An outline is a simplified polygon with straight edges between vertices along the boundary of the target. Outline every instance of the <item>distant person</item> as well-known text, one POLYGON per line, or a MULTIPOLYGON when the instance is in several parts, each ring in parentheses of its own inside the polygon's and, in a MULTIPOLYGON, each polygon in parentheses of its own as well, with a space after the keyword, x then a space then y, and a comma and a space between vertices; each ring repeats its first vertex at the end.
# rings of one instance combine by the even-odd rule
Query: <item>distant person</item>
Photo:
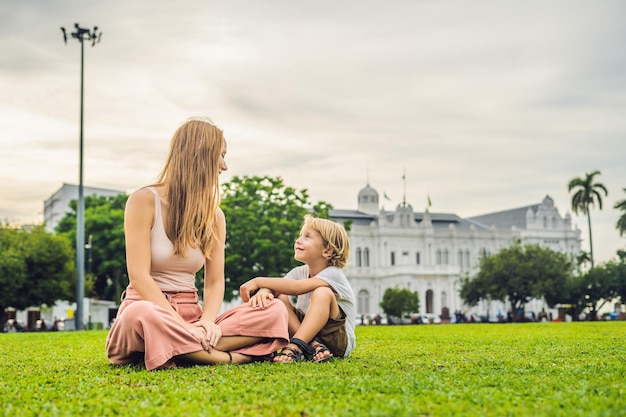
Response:
POLYGON ((353 291, 341 268, 345 267, 349 254, 349 243, 348 236, 343 226, 335 222, 306 215, 299 235, 294 244, 294 258, 304 264, 293 269, 283 278, 271 278, 257 277, 241 285, 240 292, 242 299, 252 307, 264 306, 272 302, 276 297, 284 303, 289 313, 289 334, 291 338, 288 345, 274 358, 274 362, 295 362, 305 359, 315 362, 321 362, 336 357, 347 357, 356 346, 355 327, 356 315, 353 291), (295 307, 291 304, 289 296, 297 296, 297 303, 295 307))
POLYGON ((201 364, 244 363, 273 357, 273 353, 286 345, 289 337, 287 327, 288 314, 284 304, 278 301, 267 300, 262 308, 243 305, 217 316, 225 292, 224 261, 226 226, 224 213, 219 207, 220 200, 219 175, 226 170, 226 144, 222 131, 207 119, 190 119, 177 129, 172 139, 168 156, 156 184, 139 189, 130 196, 126 205, 124 225, 128 274, 130 282, 106 341, 106 351, 111 364, 144 363, 147 370, 187 364, 201 364), (194 276, 204 266, 204 306, 200 307, 194 276))
POLYGON ((4 332, 15 332, 16 330, 14 326, 14 320, 12 319, 8 319, 4 326, 4 332))

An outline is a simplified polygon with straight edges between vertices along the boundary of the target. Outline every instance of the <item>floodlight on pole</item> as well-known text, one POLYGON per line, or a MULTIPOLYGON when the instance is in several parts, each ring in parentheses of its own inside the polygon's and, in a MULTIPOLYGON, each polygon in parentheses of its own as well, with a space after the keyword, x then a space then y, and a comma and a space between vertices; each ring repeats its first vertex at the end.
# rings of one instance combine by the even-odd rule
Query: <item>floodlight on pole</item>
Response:
MULTIPOLYGON (((85 242, 84 219, 84 202, 83 179, 83 120, 84 74, 84 41, 90 41, 92 47, 100 41, 102 33, 98 31, 97 25, 93 29, 81 28, 78 23, 74 23, 75 31, 70 33, 71 37, 76 39, 80 42, 81 46, 80 85, 80 123, 79 146, 79 175, 78 198, 76 226, 76 265, 77 271, 76 302, 77 306, 75 316, 75 326, 76 330, 83 330, 83 311, 85 272, 85 242)), ((65 44, 67 44, 68 34, 65 28, 61 27, 65 44)))

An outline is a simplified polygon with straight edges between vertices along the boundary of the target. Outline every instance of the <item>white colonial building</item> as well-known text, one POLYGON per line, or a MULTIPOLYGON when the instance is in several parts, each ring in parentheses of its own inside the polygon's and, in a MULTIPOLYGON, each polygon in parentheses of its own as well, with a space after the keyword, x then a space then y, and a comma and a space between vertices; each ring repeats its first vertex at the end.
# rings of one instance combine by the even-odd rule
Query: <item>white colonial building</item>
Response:
MULTIPOLYGON (((44 203, 44 222, 46 230, 52 233, 56 226, 66 213, 71 211, 70 204, 71 200, 78 200, 78 185, 63 183, 62 187, 53 193, 44 203)), ((111 197, 126 193, 123 191, 83 186, 83 196, 100 196, 111 197)))
MULTIPOLYGON (((345 271, 357 298, 357 313, 371 316, 383 313, 379 305, 386 288, 406 288, 419 294, 420 311, 414 313, 440 315, 445 307, 451 313, 457 311, 470 311, 482 316, 499 312, 505 313, 509 307, 499 302, 483 302, 471 309, 464 305, 459 296, 460 278, 476 274, 481 256, 495 253, 517 241, 523 244, 540 244, 562 252, 577 255, 580 251, 580 230, 572 227, 570 214, 561 217, 551 197, 547 196, 538 204, 467 218, 448 213, 414 212, 412 206, 406 203, 399 204, 394 211, 385 211, 380 204, 378 192, 368 185, 358 193, 358 210, 332 210, 329 217, 341 223, 350 222, 351 257, 345 271)), ((539 312, 542 308, 549 309, 541 300, 534 300, 526 309, 539 312)))

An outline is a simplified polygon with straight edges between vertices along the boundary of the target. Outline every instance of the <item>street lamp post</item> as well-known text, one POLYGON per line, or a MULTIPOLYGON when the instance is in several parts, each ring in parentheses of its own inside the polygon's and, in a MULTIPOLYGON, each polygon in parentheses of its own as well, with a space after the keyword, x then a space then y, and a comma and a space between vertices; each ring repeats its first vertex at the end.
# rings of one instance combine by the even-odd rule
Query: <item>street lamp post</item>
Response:
MULTIPOLYGON (((85 269, 84 203, 83 182, 83 108, 84 86, 84 41, 91 41, 92 47, 99 42, 102 34, 97 32, 98 28, 94 26, 93 30, 80 27, 78 23, 75 23, 75 31, 69 34, 80 42, 81 46, 80 87, 80 125, 79 148, 79 175, 78 198, 76 234, 76 259, 77 275, 76 298, 77 307, 75 317, 75 326, 76 330, 83 330, 83 312, 85 269)), ((65 43, 67 44, 67 33, 64 27, 61 27, 65 43)))

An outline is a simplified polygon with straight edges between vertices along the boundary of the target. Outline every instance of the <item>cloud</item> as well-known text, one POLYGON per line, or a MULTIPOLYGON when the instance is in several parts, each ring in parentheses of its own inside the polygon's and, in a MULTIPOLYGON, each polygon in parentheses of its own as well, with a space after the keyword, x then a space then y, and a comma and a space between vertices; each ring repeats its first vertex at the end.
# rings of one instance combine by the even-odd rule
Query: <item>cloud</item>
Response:
MULTIPOLYGON (((622 20, 626 7, 620 0, 592 4, 581 0, 444 2, 362 1, 299 3, 276 0, 261 3, 245 0, 228 2, 185 0, 180 2, 116 0, 84 3, 61 1, 33 4, 22 2, 0 6, 0 132, 1 216, 31 221, 40 220, 43 201, 64 183, 77 183, 80 45, 72 38, 64 45, 59 26, 98 25, 103 34, 101 44, 85 47, 85 180, 88 185, 131 191, 156 179, 172 133, 188 116, 207 115, 223 128, 229 144, 227 181, 232 175, 280 175, 289 186, 309 189, 312 199, 328 201, 340 208, 355 208, 357 192, 367 181, 394 198, 385 207, 392 208, 403 198, 402 172, 407 171, 407 198, 418 211, 430 193, 434 210, 467 216, 538 203, 549 193, 562 213, 569 209, 568 180, 597 168, 610 192, 602 212, 593 213, 594 247, 607 260, 623 243, 614 228, 618 213, 610 208, 620 196, 626 174, 620 151, 625 135, 626 54, 622 46, 626 33, 622 20)), ((574 215, 574 221, 584 230, 587 220, 574 215)))

